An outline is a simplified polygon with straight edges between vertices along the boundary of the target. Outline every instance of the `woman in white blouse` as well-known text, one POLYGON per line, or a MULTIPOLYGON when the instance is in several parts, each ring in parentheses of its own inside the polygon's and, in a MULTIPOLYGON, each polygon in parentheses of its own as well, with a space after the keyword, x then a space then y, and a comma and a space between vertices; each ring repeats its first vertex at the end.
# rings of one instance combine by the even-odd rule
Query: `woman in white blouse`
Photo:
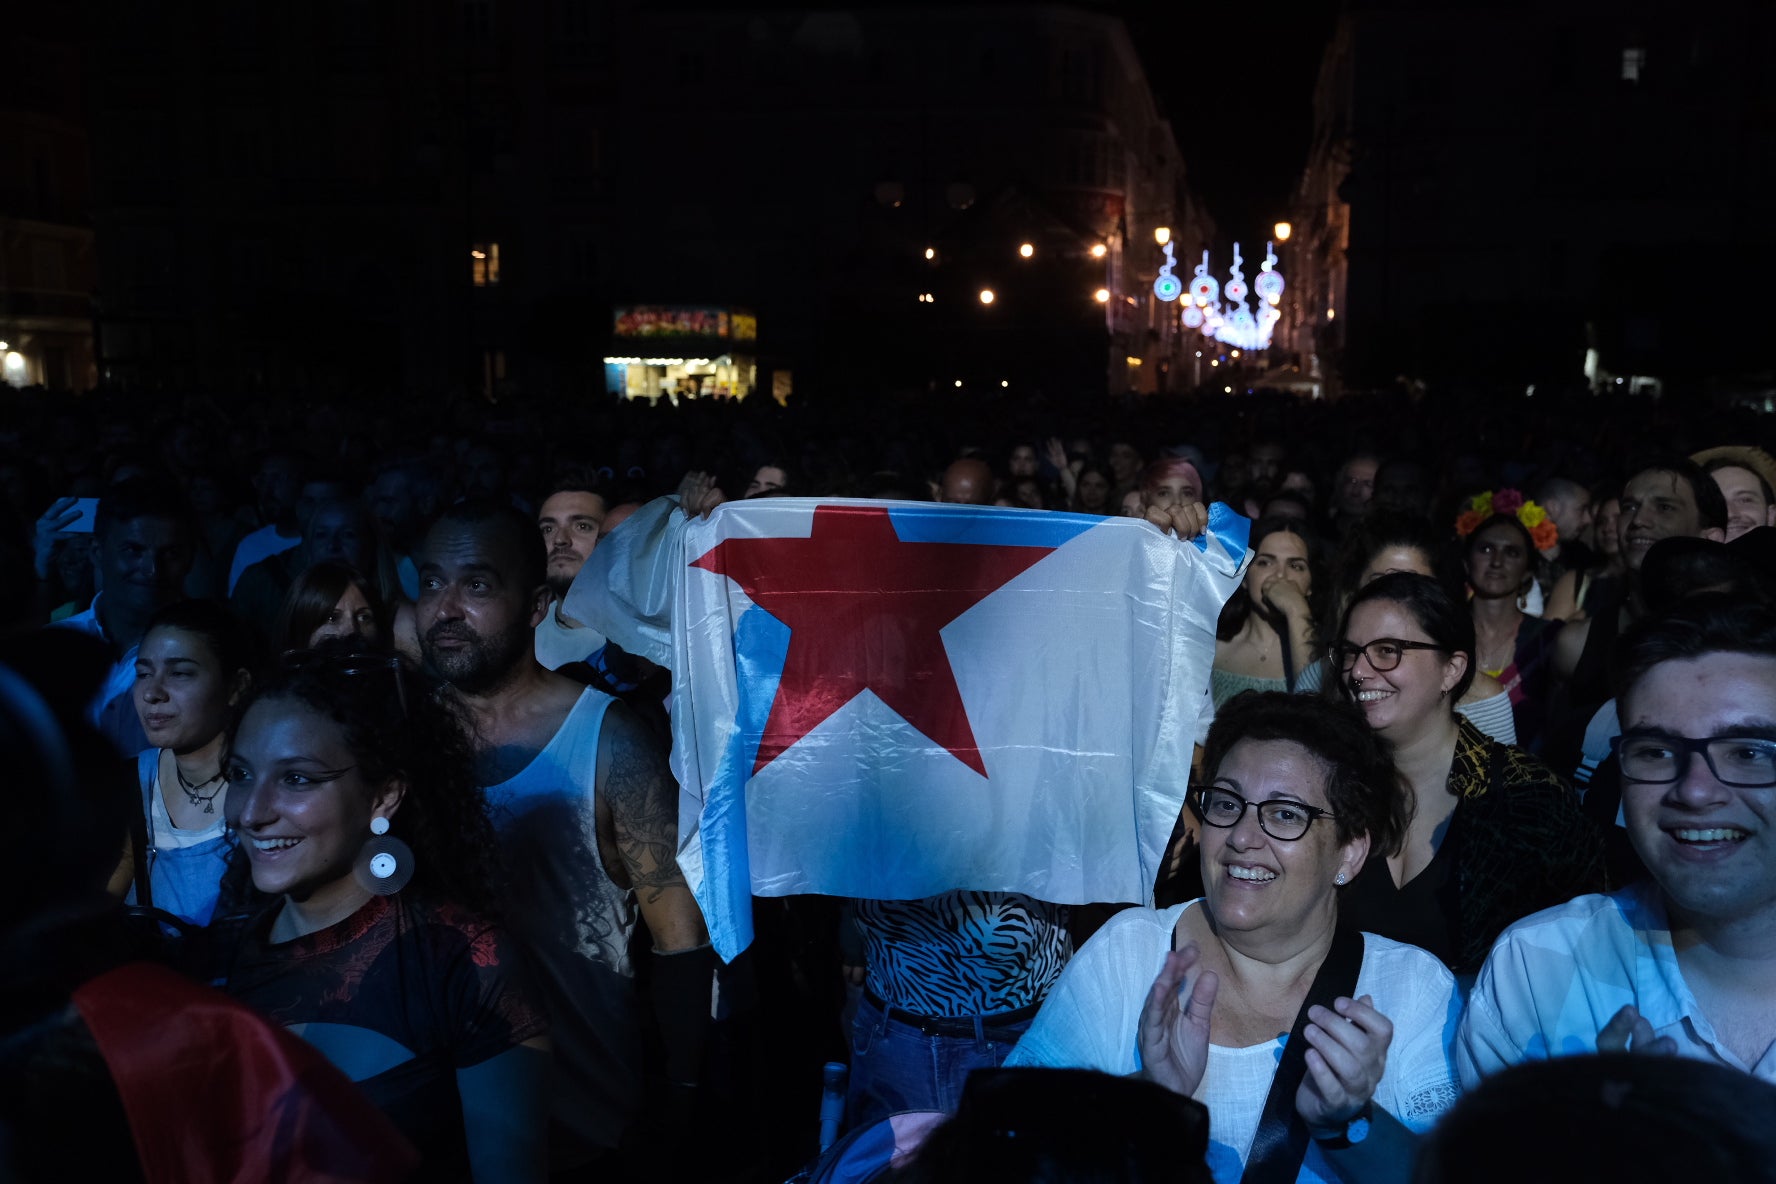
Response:
MULTIPOLYGON (((1199 825, 1204 898, 1162 911, 1134 908, 1115 915, 1071 960, 1008 1065, 1082 1067, 1143 1076, 1204 1102, 1210 1111, 1210 1166, 1218 1180, 1233 1181, 1244 1170, 1285 1041, 1335 943, 1341 886, 1352 882, 1368 857, 1383 858, 1397 848, 1406 827, 1405 801, 1389 752, 1350 704, 1272 692, 1241 694, 1220 711, 1209 734, 1204 761, 1208 782, 1192 789, 1189 803, 1199 825)), ((1306 1066, 1291 1105, 1311 1137, 1297 1174, 1300 1180, 1406 1180, 1413 1142, 1456 1097, 1456 1076, 1447 1051, 1460 1009, 1453 978, 1438 960, 1420 949, 1361 933, 1355 985, 1305 1015, 1306 1066)))

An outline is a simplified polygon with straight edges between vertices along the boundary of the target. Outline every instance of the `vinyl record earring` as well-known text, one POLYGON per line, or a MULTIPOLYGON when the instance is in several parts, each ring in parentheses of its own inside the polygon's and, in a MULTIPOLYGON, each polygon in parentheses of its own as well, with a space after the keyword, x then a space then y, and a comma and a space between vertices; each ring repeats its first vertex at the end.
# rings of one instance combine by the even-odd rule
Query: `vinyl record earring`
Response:
POLYGON ((398 892, 410 882, 415 868, 415 857, 407 844, 389 834, 389 819, 375 816, 370 825, 373 837, 366 841, 354 862, 353 873, 361 887, 375 895, 391 895, 398 892))

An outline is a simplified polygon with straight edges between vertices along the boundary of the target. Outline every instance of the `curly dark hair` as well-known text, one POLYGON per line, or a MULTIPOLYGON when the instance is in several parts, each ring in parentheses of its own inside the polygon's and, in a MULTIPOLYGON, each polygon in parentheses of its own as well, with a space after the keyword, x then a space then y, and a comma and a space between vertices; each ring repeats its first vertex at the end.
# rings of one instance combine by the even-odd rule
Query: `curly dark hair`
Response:
POLYGON ((1413 812, 1413 797, 1395 765, 1391 746, 1370 727, 1365 716, 1356 705, 1323 697, 1276 692, 1245 691, 1218 710, 1205 743, 1202 766, 1206 780, 1213 780, 1232 745, 1243 740, 1286 740, 1300 745, 1328 767, 1327 795, 1341 844, 1359 835, 1369 836, 1371 860, 1396 854, 1404 840, 1413 812))
MULTIPOLYGON (((411 887, 432 898, 448 900, 476 912, 491 913, 498 876, 496 841, 483 790, 474 781, 473 729, 444 686, 396 656, 346 644, 292 652, 254 683, 236 718, 242 720, 256 703, 293 698, 336 722, 365 779, 376 786, 395 776, 407 785, 401 807, 391 820, 391 831, 414 851, 415 869, 411 887)), ((228 739, 232 748, 238 723, 228 739)))

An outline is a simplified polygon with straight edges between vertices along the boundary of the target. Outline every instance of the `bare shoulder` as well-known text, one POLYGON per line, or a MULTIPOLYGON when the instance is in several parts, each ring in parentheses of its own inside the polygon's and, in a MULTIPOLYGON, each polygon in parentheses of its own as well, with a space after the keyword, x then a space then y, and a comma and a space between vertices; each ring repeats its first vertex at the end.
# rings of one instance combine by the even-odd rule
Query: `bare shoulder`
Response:
POLYGON ((1570 570, 1561 574, 1550 591, 1542 616, 1550 620, 1568 620, 1576 618, 1579 614, 1577 595, 1579 571, 1570 570))
POLYGON ((1576 669, 1587 643, 1591 624, 1590 620, 1569 620, 1555 638, 1555 673, 1562 678, 1570 678, 1576 669))
POLYGON ((545 671, 545 675, 538 689, 534 704, 538 714, 558 714, 564 720, 579 700, 585 688, 578 682, 552 671, 545 671))
POLYGON ((561 729, 579 701, 585 688, 570 679, 550 671, 543 671, 541 676, 524 690, 524 698, 519 709, 511 715, 515 737, 540 749, 561 729))

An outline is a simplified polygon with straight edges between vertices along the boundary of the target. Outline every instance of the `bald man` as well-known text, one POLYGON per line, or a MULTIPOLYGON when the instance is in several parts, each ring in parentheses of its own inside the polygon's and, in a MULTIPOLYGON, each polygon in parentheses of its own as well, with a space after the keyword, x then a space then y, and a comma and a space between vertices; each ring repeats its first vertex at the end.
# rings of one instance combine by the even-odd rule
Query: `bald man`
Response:
POLYGON ((954 504, 989 505, 993 503, 995 491, 995 480, 991 469, 985 462, 975 458, 961 458, 951 463, 944 473, 938 492, 938 501, 954 504))

